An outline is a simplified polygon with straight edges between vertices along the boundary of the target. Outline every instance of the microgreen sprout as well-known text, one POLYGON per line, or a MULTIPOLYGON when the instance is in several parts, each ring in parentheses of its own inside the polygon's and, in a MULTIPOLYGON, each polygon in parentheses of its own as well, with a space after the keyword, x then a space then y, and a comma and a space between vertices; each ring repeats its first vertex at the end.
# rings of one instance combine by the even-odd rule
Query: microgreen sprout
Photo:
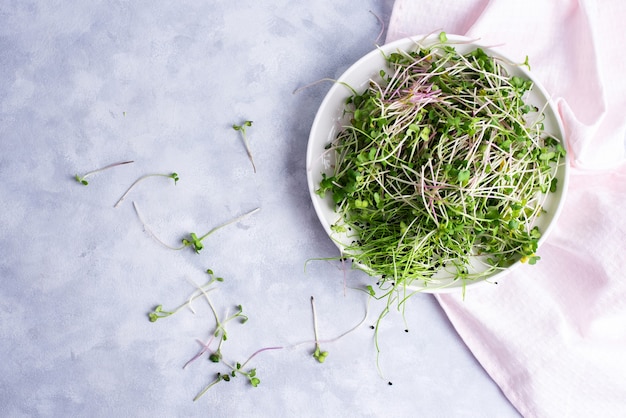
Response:
MULTIPOLYGON (((225 327, 226 323, 238 317, 244 323, 248 318, 242 314, 242 306, 237 306, 237 313, 230 315, 225 321, 220 321, 216 311, 207 294, 206 298, 214 315, 216 323, 215 330, 206 344, 199 341, 201 348, 197 354, 182 367, 184 368, 207 352, 211 352, 211 346, 216 340, 219 341, 217 349, 209 356, 209 360, 214 363, 219 363, 227 366, 229 370, 225 373, 221 372, 217 373, 215 378, 196 395, 193 400, 195 401, 202 397, 207 391, 220 382, 230 382, 239 375, 245 376, 249 383, 252 387, 256 387, 262 382, 258 376, 256 368, 246 368, 252 359, 261 353, 272 350, 279 350, 287 348, 295 348, 302 345, 309 345, 311 341, 305 341, 287 347, 283 346, 271 346, 258 349, 243 362, 230 363, 225 360, 221 350, 221 343, 227 339, 223 338, 226 333, 225 327)), ((320 340, 318 336, 316 315, 314 302, 314 298, 311 296, 311 304, 313 313, 316 350, 314 356, 320 363, 324 361, 328 353, 323 351, 319 348, 321 343, 330 343, 336 341, 360 327, 367 319, 369 308, 369 301, 368 306, 361 321, 351 328, 340 335, 334 338, 326 340, 320 340)))
MULTIPOLYGON (((227 316, 224 320, 221 321, 216 309, 208 295, 205 289, 205 285, 197 289, 204 295, 209 306, 213 314, 215 322, 215 329, 211 334, 211 338, 206 344, 201 343, 202 349, 182 367, 184 368, 192 362, 196 360, 206 352, 210 352, 209 361, 216 363, 222 363, 227 365, 230 370, 228 373, 217 373, 216 378, 195 396, 193 400, 196 401, 208 391, 213 386, 223 381, 229 382, 238 375, 244 375, 253 387, 257 387, 261 381, 257 375, 256 368, 246 369, 246 365, 257 355, 262 352, 270 350, 282 349, 284 347, 268 347, 257 350, 243 363, 238 362, 231 364, 224 361, 222 351, 222 345, 228 338, 227 336, 226 325, 233 320, 238 320, 242 324, 248 322, 248 317, 243 313, 243 309, 241 305, 237 305, 235 313, 227 316), (216 339, 218 342, 217 348, 211 352, 210 346, 216 339)), ((224 279, 214 276, 212 269, 207 269, 207 273, 211 278, 211 282, 216 281, 221 281, 224 279)))
MULTIPOLYGON (((327 78, 324 78, 317 80, 308 84, 301 86, 293 90, 292 94, 296 94, 303 90, 307 89, 316 85, 323 82, 330 82, 334 83, 339 82, 335 79, 327 78)), ((345 86, 349 88, 351 87, 347 86, 345 86)), ((345 83, 341 83, 339 84, 343 84, 345 83)))
POLYGON ((169 245, 159 238, 146 223, 142 216, 137 203, 133 201, 133 204, 136 214, 144 229, 151 237, 163 246, 169 249, 178 251, 190 246, 198 253, 205 247, 202 241, 210 235, 227 226, 237 222, 259 211, 261 208, 256 208, 248 212, 222 224, 212 229, 202 236, 198 237, 196 233, 190 233, 187 237, 182 239, 182 245, 177 247, 169 245))
POLYGON ((265 347, 254 352, 245 362, 232 364, 225 363, 230 370, 228 373, 224 373, 218 372, 215 379, 203 389, 194 397, 193 401, 196 401, 204 395, 210 388, 223 381, 229 382, 238 375, 242 375, 245 376, 252 387, 257 387, 261 382, 257 374, 256 368, 245 370, 247 364, 257 355, 263 352, 271 350, 279 350, 285 348, 281 346, 275 347, 265 347))
MULTIPOLYGON (((204 288, 200 287, 198 290, 204 294, 206 300, 213 314, 215 321, 215 329, 212 335, 212 337, 218 340, 218 345, 216 350, 209 355, 209 360, 215 363, 217 363, 222 360, 222 354, 221 352, 222 344, 229 338, 225 327, 227 323, 235 319, 239 319, 241 324, 243 324, 248 321, 248 317, 243 314, 243 309, 241 305, 237 305, 237 311, 233 314, 229 316, 223 321, 220 320, 218 313, 204 288)), ((210 269, 206 271, 213 279, 213 273, 210 269)))
POLYGON ((103 171, 117 166, 133 163, 135 161, 124 161, 122 162, 117 162, 92 171, 90 171, 82 175, 76 174, 75 176, 75 180, 86 187, 89 184, 86 178, 92 175, 103 171))
POLYGON ((200 286, 196 289, 185 303, 183 303, 174 309, 170 311, 164 311, 162 305, 157 305, 148 315, 150 322, 155 322, 159 319, 168 317, 176 313, 182 309, 186 307, 191 307, 192 302, 198 298, 202 296, 207 294, 207 292, 214 289, 209 287, 217 282, 222 282, 223 278, 219 277, 215 277, 212 270, 208 269, 207 272, 211 278, 204 285, 200 286))
POLYGON ((320 363, 324 363, 328 355, 328 351, 322 351, 321 348, 318 334, 317 319, 315 305, 314 297, 312 296, 310 297, 313 319, 313 323, 315 343, 315 349, 313 353, 313 357, 320 363))
POLYGON ((237 131, 241 132, 241 136, 246 150, 246 152, 253 167, 254 172, 256 173, 256 168, 252 154, 250 148, 248 141, 247 134, 247 129, 245 128, 251 127, 253 122, 249 120, 245 120, 241 125, 233 124, 232 128, 237 131))
POLYGON ((163 177, 170 178, 174 180, 175 186, 179 180, 179 177, 177 173, 174 172, 169 174, 147 174, 140 177, 132 183, 130 187, 126 191, 115 204, 114 207, 117 208, 127 196, 130 192, 137 184, 146 179, 152 177, 163 177))
POLYGON ((376 19, 380 25, 381 27, 378 35, 376 38, 374 43, 377 44, 382 37, 385 31, 385 24, 383 20, 376 14, 370 10, 369 9, 370 14, 372 14, 376 19))
POLYGON ((188 237, 182 240, 183 246, 176 249, 181 249, 190 246, 198 253, 204 248, 202 241, 210 235, 227 226, 237 222, 259 211, 261 208, 257 208, 242 215, 235 218, 212 229, 203 235, 198 237, 196 233, 190 233, 188 237))

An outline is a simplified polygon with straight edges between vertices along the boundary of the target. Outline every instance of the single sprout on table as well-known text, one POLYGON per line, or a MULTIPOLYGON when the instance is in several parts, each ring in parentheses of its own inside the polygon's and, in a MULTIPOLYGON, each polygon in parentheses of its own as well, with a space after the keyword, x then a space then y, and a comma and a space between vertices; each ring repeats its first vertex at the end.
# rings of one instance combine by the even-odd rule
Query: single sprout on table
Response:
POLYGON ((128 195, 133 188, 139 183, 148 178, 155 177, 163 177, 170 178, 174 180, 175 186, 179 180, 179 177, 177 173, 173 172, 174 173, 166 174, 156 173, 143 175, 133 182, 130 186, 126 191, 115 204, 114 207, 117 208, 123 201, 128 195))
POLYGON ((223 282, 223 278, 214 276, 212 270, 208 269, 207 272, 209 274, 210 278, 206 284, 200 286, 196 289, 185 303, 183 303, 174 309, 170 311, 164 311, 162 305, 157 305, 148 315, 150 322, 155 322, 159 319, 168 317, 176 313, 182 309, 188 307, 193 310, 191 307, 192 302, 198 298, 204 295, 208 292, 214 289, 209 287, 217 282, 223 282))
POLYGON ((114 163, 100 168, 95 170, 90 171, 81 175, 77 174, 75 176, 75 180, 86 187, 89 184, 86 178, 92 175, 106 170, 115 167, 122 165, 133 163, 134 161, 130 160, 132 161, 126 161, 114 163))
POLYGON ((315 348, 313 353, 313 357, 320 363, 324 363, 328 355, 328 351, 322 351, 321 348, 318 334, 317 319, 314 297, 312 295, 310 299, 312 311, 315 343, 315 348))
POLYGON ((154 232, 149 227, 144 220, 139 210, 137 203, 133 201, 133 204, 136 214, 144 229, 152 238, 165 247, 171 250, 179 251, 187 247, 193 247, 196 253, 199 253, 204 247, 202 241, 212 234, 225 227, 241 220, 259 211, 261 208, 256 208, 246 213, 215 227, 200 237, 195 233, 190 233, 188 237, 182 239, 182 245, 177 247, 169 245, 156 236, 154 232))
POLYGON ((180 249, 190 246, 192 246, 196 253, 198 253, 205 247, 202 243, 203 240, 212 234, 225 227, 241 220, 246 217, 258 212, 261 208, 257 208, 253 210, 235 218, 212 229, 203 235, 198 237, 196 233, 190 233, 188 238, 184 238, 182 241, 183 245, 180 249))
POLYGON ((247 129, 245 128, 251 127, 253 122, 249 120, 242 122, 242 125, 233 124, 233 129, 237 131, 241 132, 241 136, 248 156, 253 168, 254 173, 256 173, 256 168, 250 147, 248 142, 247 133, 247 129))

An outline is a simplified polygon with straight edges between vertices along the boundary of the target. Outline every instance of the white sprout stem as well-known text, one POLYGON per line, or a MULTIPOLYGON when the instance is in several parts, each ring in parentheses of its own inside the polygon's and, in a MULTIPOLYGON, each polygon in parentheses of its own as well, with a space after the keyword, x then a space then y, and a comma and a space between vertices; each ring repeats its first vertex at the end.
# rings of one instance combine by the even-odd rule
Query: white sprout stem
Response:
POLYGON ((161 174, 147 174, 140 177, 134 181, 126 191, 119 199, 114 205, 114 208, 117 208, 124 200, 135 186, 140 182, 150 177, 169 177, 169 175, 161 174))
POLYGON ((237 217, 218 226, 212 229, 198 239, 201 241, 204 239, 208 236, 220 229, 237 222, 259 211, 260 211, 260 207, 258 207, 254 209, 237 217))
POLYGON ((167 244, 157 237, 149 227, 143 219, 138 207, 137 203, 133 200, 133 206, 139 220, 145 232, 152 238, 160 244, 166 248, 173 250, 182 250, 185 246, 178 247, 174 247, 167 244))
POLYGON ((94 174, 98 173, 111 168, 122 165, 129 164, 135 162, 132 160, 128 160, 130 161, 126 161, 114 163, 108 165, 86 173, 82 176, 83 179, 94 174))
POLYGON ((312 295, 310 299, 311 304, 313 320, 313 326, 315 342, 316 347, 319 348, 319 341, 318 332, 317 319, 315 305, 314 297, 312 295))

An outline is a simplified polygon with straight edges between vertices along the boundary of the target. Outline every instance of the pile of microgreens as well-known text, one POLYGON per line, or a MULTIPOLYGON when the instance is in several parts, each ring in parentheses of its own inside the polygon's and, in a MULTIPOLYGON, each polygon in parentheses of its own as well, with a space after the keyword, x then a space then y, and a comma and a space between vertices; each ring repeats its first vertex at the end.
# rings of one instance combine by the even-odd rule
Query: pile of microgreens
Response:
POLYGON ((380 71, 381 82, 370 81, 369 87, 362 94, 354 91, 347 101, 346 111, 351 121, 326 148, 334 152, 336 160, 332 174, 323 174, 317 193, 321 196, 331 195, 341 220, 331 227, 335 232, 348 235, 351 241, 343 250, 343 256, 351 257, 369 273, 382 277, 378 285, 392 293, 415 280, 425 285, 436 284, 436 273, 444 271, 465 283, 506 267, 518 260, 534 264, 539 258, 535 253, 542 232, 532 224, 542 212, 542 195, 557 189, 556 167, 563 162, 565 150, 558 140, 544 131, 544 116, 541 110, 525 102, 534 83, 522 77, 509 75, 500 59, 489 56, 480 47, 464 54, 458 53, 442 32, 438 43, 428 47, 422 46, 411 52, 399 51, 386 56, 388 68, 380 71), (469 269, 470 259, 482 256, 486 271, 474 272, 469 269))

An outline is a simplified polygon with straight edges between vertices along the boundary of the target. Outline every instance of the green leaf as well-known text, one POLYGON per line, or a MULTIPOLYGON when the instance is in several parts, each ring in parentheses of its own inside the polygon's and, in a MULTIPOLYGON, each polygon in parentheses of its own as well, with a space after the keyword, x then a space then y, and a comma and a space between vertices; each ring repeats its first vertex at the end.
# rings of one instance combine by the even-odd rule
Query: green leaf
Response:
POLYGON ((461 183, 465 183, 469 180, 470 176, 470 171, 466 169, 459 171, 457 177, 459 182, 461 183))

